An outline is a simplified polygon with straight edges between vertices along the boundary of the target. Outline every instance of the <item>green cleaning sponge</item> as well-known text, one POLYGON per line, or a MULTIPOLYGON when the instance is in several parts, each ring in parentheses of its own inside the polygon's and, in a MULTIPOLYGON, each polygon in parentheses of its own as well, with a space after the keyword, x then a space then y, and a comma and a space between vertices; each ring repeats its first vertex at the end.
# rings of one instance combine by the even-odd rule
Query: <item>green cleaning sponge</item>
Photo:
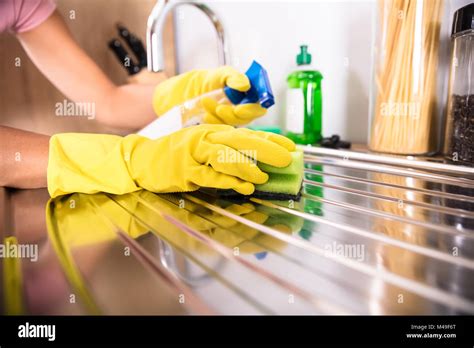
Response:
MULTIPOLYGON (((254 193, 250 196, 268 200, 293 200, 298 201, 301 196, 301 190, 304 173, 304 156, 302 150, 297 150, 291 153, 292 157, 292 162, 287 167, 279 168, 258 162, 257 165, 260 169, 268 174, 269 178, 267 182, 263 184, 256 184, 254 193)), ((217 190, 219 196, 232 199, 233 200, 238 200, 245 197, 232 190, 217 190)))
POLYGON ((280 200, 286 200, 291 199, 298 200, 300 197, 302 184, 304 173, 304 156, 302 150, 297 150, 291 153, 292 157, 292 161, 289 166, 282 168, 275 167, 262 163, 257 164, 260 169, 269 175, 269 179, 266 183, 255 185, 255 191, 253 196, 265 199, 280 200))

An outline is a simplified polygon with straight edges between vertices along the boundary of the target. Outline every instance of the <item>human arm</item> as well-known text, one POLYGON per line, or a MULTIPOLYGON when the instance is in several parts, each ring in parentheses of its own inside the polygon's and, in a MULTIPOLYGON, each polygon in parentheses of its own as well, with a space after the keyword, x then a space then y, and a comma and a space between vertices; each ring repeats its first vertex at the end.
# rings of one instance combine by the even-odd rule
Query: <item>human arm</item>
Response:
POLYGON ((34 133, 3 126, 0 126, 0 186, 6 186, 18 188, 38 188, 47 186, 47 175, 49 136, 34 133))
POLYGON ((30 30, 18 33, 17 36, 29 56, 42 73, 63 93, 74 102, 86 102, 95 103, 96 117, 97 121, 108 126, 126 129, 138 129, 157 118, 152 109, 152 96, 155 85, 133 83, 120 86, 116 86, 84 51, 73 38, 60 14, 56 11, 42 23, 30 30))

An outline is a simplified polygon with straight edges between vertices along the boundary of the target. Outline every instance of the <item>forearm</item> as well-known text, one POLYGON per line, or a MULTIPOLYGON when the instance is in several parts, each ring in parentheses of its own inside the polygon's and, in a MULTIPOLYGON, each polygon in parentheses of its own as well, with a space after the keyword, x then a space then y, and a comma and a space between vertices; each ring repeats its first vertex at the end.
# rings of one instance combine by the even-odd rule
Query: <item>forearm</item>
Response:
POLYGON ((132 130, 142 128, 156 118, 152 106, 152 99, 154 86, 150 85, 131 84, 118 86, 110 90, 107 96, 107 105, 102 105, 104 109, 98 108, 97 118, 99 122, 108 126, 124 128, 132 130))
POLYGON ((18 188, 38 188, 47 186, 47 175, 49 136, 43 135, 2 126, 0 126, 0 186, 6 186, 18 188))

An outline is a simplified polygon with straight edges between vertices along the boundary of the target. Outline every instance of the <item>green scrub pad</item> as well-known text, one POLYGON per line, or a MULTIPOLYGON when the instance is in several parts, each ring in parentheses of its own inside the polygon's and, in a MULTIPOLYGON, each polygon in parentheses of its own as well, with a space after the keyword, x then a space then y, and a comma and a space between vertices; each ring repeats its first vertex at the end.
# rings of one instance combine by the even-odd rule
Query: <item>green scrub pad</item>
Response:
MULTIPOLYGON (((258 167, 269 175, 269 179, 266 183, 255 185, 255 192, 251 195, 254 197, 269 200, 299 200, 301 196, 301 190, 304 172, 304 156, 302 151, 297 150, 291 153, 292 157, 292 161, 289 166, 282 168, 275 167, 262 163, 257 163, 258 167)), ((227 197, 235 197, 239 194, 232 190, 219 190, 219 195, 227 197)))
POLYGON ((301 190, 304 172, 304 156, 302 151, 298 150, 291 153, 292 155, 292 162, 288 167, 281 168, 274 167, 263 163, 258 163, 258 167, 269 175, 269 179, 266 183, 255 185, 255 191, 253 196, 264 199, 277 200, 287 200, 291 199, 295 200, 299 200, 301 194, 301 190))

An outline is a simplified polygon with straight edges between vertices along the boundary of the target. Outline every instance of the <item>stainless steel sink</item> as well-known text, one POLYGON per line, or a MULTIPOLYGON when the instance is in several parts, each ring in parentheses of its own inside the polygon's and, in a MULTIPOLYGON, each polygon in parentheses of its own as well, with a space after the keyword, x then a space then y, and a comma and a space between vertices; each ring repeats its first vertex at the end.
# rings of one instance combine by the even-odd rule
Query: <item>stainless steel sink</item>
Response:
POLYGON ((40 249, 38 262, 20 259, 19 273, 10 266, 3 266, 4 279, 15 279, 16 288, 3 281, 4 292, 22 303, 22 312, 66 314, 94 313, 113 314, 184 314, 188 313, 257 314, 449 314, 474 313, 474 174, 470 168, 447 165, 436 159, 411 159, 305 147, 306 176, 301 201, 265 201, 253 198, 231 201, 220 198, 212 189, 192 193, 160 195, 144 191, 121 196, 72 194, 46 203, 45 191, 3 191, 4 225, 3 236, 14 235, 19 244, 37 243, 40 249))

